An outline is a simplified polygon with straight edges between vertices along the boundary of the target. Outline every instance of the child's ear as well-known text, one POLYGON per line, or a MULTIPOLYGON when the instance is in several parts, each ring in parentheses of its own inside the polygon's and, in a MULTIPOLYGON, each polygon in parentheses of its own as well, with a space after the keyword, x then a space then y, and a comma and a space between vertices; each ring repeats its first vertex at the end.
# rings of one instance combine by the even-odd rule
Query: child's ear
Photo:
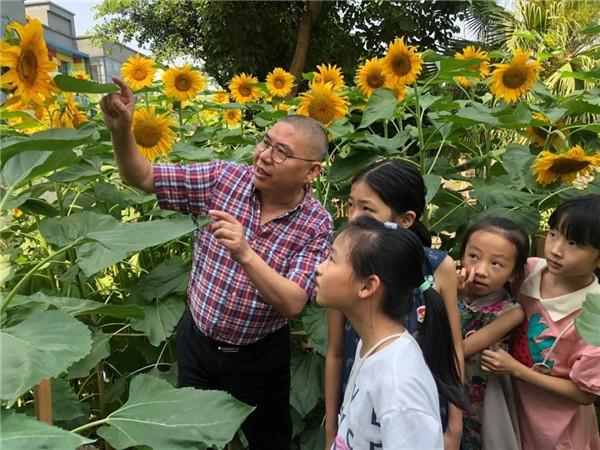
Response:
POLYGON ((371 275, 365 279, 360 283, 359 288, 358 297, 361 299, 366 299, 372 297, 377 291, 381 285, 381 281, 377 275, 371 275))
POLYGON ((416 219, 417 216, 415 212, 411 210, 409 210, 399 215, 396 219, 396 221, 402 228, 407 229, 411 227, 414 223, 416 219))

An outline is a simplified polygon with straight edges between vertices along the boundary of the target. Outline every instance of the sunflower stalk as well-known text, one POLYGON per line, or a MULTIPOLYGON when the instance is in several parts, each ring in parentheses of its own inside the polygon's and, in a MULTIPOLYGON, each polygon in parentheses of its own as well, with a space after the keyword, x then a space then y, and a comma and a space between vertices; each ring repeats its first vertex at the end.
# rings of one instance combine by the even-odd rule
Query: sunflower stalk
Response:
POLYGON ((414 85, 415 103, 415 116, 418 133, 419 146, 420 164, 419 166, 421 174, 425 174, 425 146, 423 130, 423 119, 424 111, 421 111, 421 108, 419 98, 418 86, 416 81, 414 85))

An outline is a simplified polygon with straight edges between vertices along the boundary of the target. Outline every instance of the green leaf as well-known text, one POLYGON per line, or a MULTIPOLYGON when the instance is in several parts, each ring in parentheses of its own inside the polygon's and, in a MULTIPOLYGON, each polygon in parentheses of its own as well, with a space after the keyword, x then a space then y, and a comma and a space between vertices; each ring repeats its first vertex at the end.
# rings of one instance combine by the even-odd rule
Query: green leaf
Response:
POLYGON ((379 120, 389 119, 393 117, 398 102, 391 90, 383 88, 380 88, 370 97, 363 114, 361 123, 359 128, 364 128, 379 120))
POLYGON ((450 57, 446 57, 437 63, 439 70, 435 77, 435 82, 446 81, 451 81, 456 77, 461 76, 479 78, 480 76, 479 72, 476 66, 484 60, 476 59, 460 60, 450 57))
POLYGON ((315 352, 311 351, 310 352, 296 353, 292 355, 291 368, 291 392, 290 403, 301 415, 305 416, 312 411, 321 397, 323 385, 322 377, 324 366, 324 358, 315 352))
POLYGON ((56 151, 71 150, 76 147, 83 144, 89 144, 99 139, 100 135, 95 124, 91 123, 78 129, 68 129, 64 128, 47 130, 41 131, 25 138, 21 137, 10 137, 0 140, 1 153, 0 162, 3 166, 15 155, 21 152, 32 151, 56 151))
POLYGON ((110 356, 110 341, 111 335, 103 333, 99 330, 94 330, 92 334, 92 347, 90 353, 82 359, 74 363, 68 370, 68 379, 81 378, 88 376, 91 370, 101 361, 109 356, 110 356))
POLYGON ((80 402, 70 385, 65 379, 59 378, 54 378, 51 380, 52 402, 52 417, 54 422, 67 421, 72 420, 85 415, 88 413, 88 409, 80 402))
POLYGON ((476 200, 485 207, 498 206, 507 207, 530 206, 543 197, 538 194, 533 194, 517 190, 510 186, 502 184, 485 184, 479 183, 473 183, 474 187, 471 193, 476 200))
POLYGON ((338 119, 331 123, 327 128, 330 133, 331 133, 333 140, 339 139, 344 137, 349 134, 354 132, 354 127, 351 122, 347 119, 338 119))
POLYGON ((138 291, 146 300, 160 299, 174 292, 181 293, 186 293, 190 273, 190 267, 184 264, 180 258, 176 258, 165 262, 155 267, 149 274, 142 276, 138 291))
POLYGON ((0 383, 0 399, 13 400, 44 379, 55 377, 67 369, 71 364, 87 355, 91 348, 90 330, 83 324, 62 311, 35 312, 24 321, 15 326, 7 328, 0 332, 0 364, 2 376, 0 383))
POLYGON ((120 90, 116 84, 112 83, 101 84, 90 80, 84 80, 61 74, 59 74, 54 77, 54 81, 59 88, 64 92, 88 93, 95 94, 106 94, 116 92, 120 90))
POLYGON ((46 450, 50 449, 71 450, 75 450, 82 445, 94 442, 81 436, 57 427, 51 426, 44 422, 39 421, 32 417, 24 414, 13 414, 3 412, 0 416, 0 421, 2 432, 0 435, 0 448, 7 450, 46 450))
POLYGON ((347 180, 357 174, 365 167, 366 167, 381 157, 375 153, 367 151, 352 151, 349 156, 344 158, 338 157, 335 159, 327 175, 330 182, 335 183, 347 180))
POLYGON ((220 155, 216 153, 214 149, 210 147, 200 147, 191 142, 178 141, 173 147, 172 156, 188 161, 199 162, 211 161, 212 160, 219 159, 220 155))
POLYGON ((185 302, 177 298, 169 298, 158 300, 151 306, 144 306, 145 318, 141 320, 135 319, 131 320, 131 327, 146 334, 151 344, 155 347, 159 345, 172 335, 175 328, 185 309, 185 302))
POLYGON ((429 204, 435 196, 439 190, 442 182, 441 177, 431 174, 425 174, 423 178, 427 191, 425 203, 429 204))
POLYGON ((512 208, 496 206, 492 206, 479 215, 478 218, 489 217, 501 217, 509 219, 522 226, 526 230, 528 234, 533 235, 537 233, 539 229, 540 217, 539 212, 536 207, 530 206, 514 207, 512 208))
POLYGON ((410 136, 410 130, 403 130, 391 138, 384 138, 377 135, 371 134, 365 137, 365 140, 374 146, 380 148, 384 150, 389 154, 399 153, 401 151, 401 147, 407 142, 410 136))
POLYGON ((324 448, 325 444, 325 433, 323 427, 318 428, 309 430, 305 430, 301 435, 300 440, 300 450, 320 450, 324 448))
POLYGON ((600 294, 591 293, 587 295, 582 307, 581 311, 574 320, 577 332, 584 341, 591 345, 600 346, 600 294))
POLYGON ((312 302, 304 311, 302 315, 302 322, 304 327, 308 333, 308 340, 311 346, 321 355, 325 357, 327 350, 327 309, 319 306, 312 302))
POLYGON ((502 163, 514 186, 518 189, 524 189, 527 185, 526 181, 529 174, 531 165, 535 158, 530 152, 527 147, 517 144, 509 144, 507 147, 505 152, 502 157, 502 163))
POLYGON ((31 215, 43 216, 50 217, 55 217, 61 214, 59 210, 44 200, 40 199, 29 198, 21 205, 18 207, 25 213, 31 215))
POLYGON ((151 376, 142 374, 133 379, 130 386, 129 398, 126 404, 106 417, 108 427, 104 426, 98 429, 98 434, 118 450, 130 447, 144 445, 157 449, 182 450, 204 446, 216 446, 221 448, 229 443, 245 419, 254 408, 235 399, 227 393, 216 391, 203 391, 188 387, 176 389, 167 382, 151 376))
POLYGON ((71 182, 87 178, 96 177, 101 174, 101 166, 102 162, 100 158, 95 156, 87 159, 83 159, 77 164, 48 177, 49 180, 54 182, 61 183, 71 182))

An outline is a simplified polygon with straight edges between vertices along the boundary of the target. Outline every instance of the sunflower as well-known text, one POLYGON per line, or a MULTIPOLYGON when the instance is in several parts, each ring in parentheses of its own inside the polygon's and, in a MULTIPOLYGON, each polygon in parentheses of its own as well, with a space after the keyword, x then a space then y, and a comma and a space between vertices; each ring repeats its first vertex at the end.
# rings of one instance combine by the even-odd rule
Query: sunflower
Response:
POLYGON ((552 124, 549 118, 545 115, 535 111, 532 115, 532 119, 545 124, 542 126, 531 126, 526 128, 526 132, 533 146, 537 148, 542 148, 547 145, 547 143, 554 147, 559 147, 564 144, 564 141, 560 134, 555 131, 560 131, 563 136, 568 136, 569 133, 562 123, 552 124))
POLYGON ((74 71, 71 76, 77 79, 86 80, 90 80, 90 77, 88 73, 84 71, 74 71))
POLYGON ((82 124, 88 121, 86 114, 78 108, 78 103, 76 102, 72 93, 66 93, 64 96, 64 104, 62 108, 56 108, 56 113, 53 118, 54 127, 73 128, 77 128, 82 124))
POLYGON ((223 112, 223 119, 228 125, 233 126, 237 124, 241 121, 242 116, 241 111, 240 109, 228 109, 223 112))
POLYGON ((581 147, 578 145, 573 147, 566 152, 561 154, 555 154, 548 151, 542 151, 538 156, 535 162, 532 166, 532 172, 536 177, 537 182, 544 186, 552 183, 558 178, 567 183, 572 183, 579 175, 591 175, 596 167, 600 167, 600 155, 590 156, 586 155, 581 147))
POLYGON ((138 150, 144 157, 150 161, 154 161, 157 156, 164 155, 168 153, 175 138, 175 133, 170 129, 174 124, 168 115, 160 116, 156 114, 154 107, 147 109, 137 109, 134 114, 132 127, 138 150))
POLYGON ((29 18, 25 25, 14 22, 6 28, 16 31, 20 39, 19 45, 11 45, 4 40, 0 41, 0 52, 2 56, 1 66, 9 68, 0 78, 0 87, 11 91, 15 96, 19 96, 24 104, 32 102, 41 105, 45 99, 51 98, 52 94, 59 91, 49 73, 56 70, 56 64, 49 60, 47 47, 43 37, 42 25, 38 20, 29 18))
POLYGON ((404 85, 413 83, 422 70, 422 59, 415 46, 406 46, 402 38, 396 38, 394 42, 389 44, 389 48, 383 60, 383 67, 384 73, 389 82, 395 85, 403 84, 404 85))
POLYGON ((176 99, 181 102, 187 100, 191 100, 195 98, 197 94, 205 89, 206 83, 206 79, 196 70, 192 68, 188 63, 181 67, 177 67, 169 69, 163 73, 162 79, 165 84, 165 94, 169 97, 176 99))
POLYGON ((539 77, 539 72, 541 68, 540 62, 536 61, 528 61, 531 55, 531 51, 524 51, 517 49, 514 53, 511 62, 507 64, 496 64, 492 73, 491 90, 496 97, 502 97, 506 103, 515 102, 521 96, 527 93, 532 87, 539 77))
MULTIPOLYGON (((466 61, 476 59, 481 61, 477 64, 469 67, 469 70, 478 71, 481 78, 484 78, 489 75, 489 57, 487 52, 473 46, 467 46, 462 53, 455 53, 455 59, 466 61)), ((463 86, 468 87, 472 84, 470 80, 467 77, 461 76, 454 79, 463 86)))
POLYGON ((311 117, 326 125, 337 119, 342 118, 346 115, 348 111, 347 102, 338 92, 331 83, 313 83, 310 91, 301 94, 302 99, 297 111, 298 114, 311 117))
POLYGON ((391 84, 386 83, 385 87, 392 90, 396 99, 399 101, 403 101, 406 96, 407 90, 408 90, 406 85, 402 84, 393 85, 391 84))
POLYGON ((314 83, 331 83, 335 90, 342 89, 345 85, 344 81, 344 77, 340 68, 335 65, 329 65, 323 64, 318 66, 317 67, 317 72, 315 72, 311 85, 314 83))
POLYGON ((214 103, 223 104, 229 103, 229 94, 223 90, 212 95, 212 100, 214 103))
POLYGON ((15 208, 11 210, 11 215, 16 219, 21 217, 24 215, 23 211, 17 208, 15 208))
POLYGON ((128 85, 134 90, 138 90, 152 85, 153 78, 156 71, 155 62, 151 59, 136 54, 135 56, 130 56, 122 66, 121 69, 121 74, 128 85))
POLYGON ((230 82, 229 87, 232 96, 237 103, 245 104, 246 103, 258 100, 260 97, 260 91, 258 87, 258 79, 254 76, 241 73, 241 74, 234 76, 230 82))
POLYGON ((383 60, 379 58, 372 58, 359 67, 356 74, 355 82, 359 90, 369 98, 375 90, 385 85, 386 79, 383 69, 383 60))
POLYGON ((288 95, 292 91, 294 78, 292 74, 288 72, 281 68, 277 67, 271 72, 267 75, 266 80, 266 85, 269 92, 274 96, 280 97, 284 97, 288 95))
POLYGON ((289 111, 291 107, 291 105, 287 104, 282 102, 282 103, 277 104, 276 109, 278 110, 285 111, 289 111))

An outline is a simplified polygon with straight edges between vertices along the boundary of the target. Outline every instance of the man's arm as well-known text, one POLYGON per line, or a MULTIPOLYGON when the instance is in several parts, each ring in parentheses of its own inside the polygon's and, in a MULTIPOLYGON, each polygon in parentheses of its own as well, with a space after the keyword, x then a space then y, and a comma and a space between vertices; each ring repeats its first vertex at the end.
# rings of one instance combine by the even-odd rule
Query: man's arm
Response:
POLYGON ((116 160, 121 176, 126 182, 147 192, 154 192, 154 186, 152 165, 137 151, 135 139, 132 130, 132 125, 135 108, 135 100, 131 89, 121 80, 113 76, 113 80, 120 88, 120 93, 112 93, 103 97, 99 103, 104 114, 104 121, 110 133, 116 160))
POLYGON ((250 247, 245 239, 243 225, 229 214, 222 211, 210 210, 209 213, 215 220, 211 227, 211 231, 219 243, 228 249, 232 258, 240 264, 251 282, 258 290, 266 303, 271 305, 286 317, 291 318, 301 313, 308 300, 306 291, 298 284, 281 275, 272 268, 250 247))

